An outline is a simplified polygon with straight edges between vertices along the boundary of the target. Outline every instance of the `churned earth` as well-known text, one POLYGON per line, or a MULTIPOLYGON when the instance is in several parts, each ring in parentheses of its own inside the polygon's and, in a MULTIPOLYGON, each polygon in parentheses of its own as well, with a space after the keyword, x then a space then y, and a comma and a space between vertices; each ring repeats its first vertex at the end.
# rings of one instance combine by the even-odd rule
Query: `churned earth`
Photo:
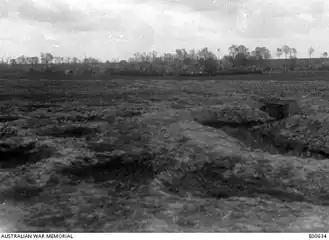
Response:
POLYGON ((3 80, 0 84, 0 231, 77 232, 81 231, 100 232, 305 232, 316 231, 327 232, 329 228, 329 190, 328 105, 329 87, 325 81, 313 81, 306 79, 302 81, 244 81, 236 80, 224 81, 122 80, 100 81, 53 81, 3 80), (294 98, 298 106, 292 113, 279 119, 261 106, 269 98, 294 98))

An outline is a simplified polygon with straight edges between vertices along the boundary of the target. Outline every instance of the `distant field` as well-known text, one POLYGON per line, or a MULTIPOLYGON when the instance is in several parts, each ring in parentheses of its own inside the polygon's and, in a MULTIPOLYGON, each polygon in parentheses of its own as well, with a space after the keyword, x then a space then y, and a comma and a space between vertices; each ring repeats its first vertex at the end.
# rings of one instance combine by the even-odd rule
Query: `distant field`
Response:
POLYGON ((281 78, 268 79, 263 76, 248 76, 222 79, 231 81, 206 80, 124 80, 90 81, 0 80, 0 231, 39 231, 54 232, 58 231, 145 232, 240 232, 326 232, 329 228, 329 137, 329 86, 324 77, 295 77, 286 81, 281 78), (268 97, 294 97, 302 110, 299 114, 275 123, 252 127, 246 127, 249 123, 271 119, 265 112, 259 111, 259 98, 268 97))
POLYGON ((7 71, 0 71, 0 79, 14 80, 25 79, 35 80, 39 79, 57 81, 58 79, 67 80, 82 80, 86 81, 91 80, 109 80, 113 79, 122 80, 177 80, 181 81, 192 80, 206 81, 213 80, 219 80, 223 81, 228 80, 264 80, 287 81, 302 81, 327 80, 329 76, 329 71, 296 71, 284 72, 280 71, 266 72, 262 74, 251 72, 249 74, 243 73, 225 71, 219 72, 214 76, 166 76, 157 76, 147 75, 143 76, 140 72, 140 76, 126 73, 117 74, 103 73, 99 73, 95 76, 91 76, 90 73, 79 74, 71 76, 65 76, 63 71, 54 69, 54 73, 43 73, 39 72, 29 73, 23 70, 17 71, 8 69, 7 71))

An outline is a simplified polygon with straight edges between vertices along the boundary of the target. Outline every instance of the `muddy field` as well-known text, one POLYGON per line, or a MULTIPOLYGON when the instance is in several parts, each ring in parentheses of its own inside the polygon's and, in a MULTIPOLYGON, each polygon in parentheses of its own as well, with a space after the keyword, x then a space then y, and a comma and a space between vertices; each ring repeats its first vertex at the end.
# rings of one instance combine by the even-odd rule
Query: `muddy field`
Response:
POLYGON ((302 81, 225 81, 123 80, 101 81, 48 81, 0 80, 0 231, 89 232, 201 232, 326 232, 329 228, 329 139, 329 84, 324 81, 307 81, 302 81), (300 112, 278 121, 261 109, 261 99, 266 97, 295 98, 300 108, 300 112))

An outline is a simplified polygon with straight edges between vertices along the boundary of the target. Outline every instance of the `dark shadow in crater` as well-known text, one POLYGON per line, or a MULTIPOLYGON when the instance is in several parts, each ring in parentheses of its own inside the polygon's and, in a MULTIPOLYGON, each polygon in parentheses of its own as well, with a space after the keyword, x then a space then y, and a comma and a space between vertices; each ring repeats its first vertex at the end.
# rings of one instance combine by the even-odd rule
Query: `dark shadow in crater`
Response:
POLYGON ((0 115, 0 122, 3 123, 14 121, 18 120, 19 119, 21 118, 19 116, 11 115, 0 115))
POLYGON ((129 161, 126 161, 128 156, 111 156, 104 154, 96 154, 98 160, 85 158, 80 160, 81 162, 74 164, 74 163, 60 170, 61 174, 68 176, 74 182, 79 182, 83 180, 91 181, 95 183, 108 183, 111 185, 109 190, 119 194, 120 192, 138 188, 148 183, 154 178, 155 174, 151 164, 148 163, 152 158, 152 154, 144 153, 137 156, 131 156, 129 161))
POLYGON ((261 125, 265 123, 264 121, 249 121, 237 123, 237 122, 222 121, 214 120, 208 121, 210 120, 201 122, 201 124, 215 128, 220 129, 225 127, 238 128, 242 128, 247 129, 252 127, 255 126, 261 125))
POLYGON ((79 138, 97 133, 100 131, 96 128, 94 128, 86 126, 68 126, 62 127, 58 126, 54 126, 49 128, 48 128, 38 133, 38 135, 45 136, 59 137, 63 138, 70 137, 79 138))
POLYGON ((46 158, 50 157, 55 153, 55 149, 45 146, 38 146, 33 142, 24 144, 6 143, 0 143, 0 168, 15 168, 22 165, 27 164, 32 164, 40 161, 46 158))

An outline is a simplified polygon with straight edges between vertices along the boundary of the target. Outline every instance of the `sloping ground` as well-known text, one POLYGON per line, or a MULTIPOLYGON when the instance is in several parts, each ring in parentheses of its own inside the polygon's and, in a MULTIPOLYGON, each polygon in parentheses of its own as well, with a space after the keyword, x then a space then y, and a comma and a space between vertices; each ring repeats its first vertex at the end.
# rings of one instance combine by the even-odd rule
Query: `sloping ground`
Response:
MULTIPOLYGON (((0 168, 0 221, 3 231, 39 231, 52 232, 61 231, 120 232, 163 231, 167 232, 196 231, 304 232, 317 231, 325 232, 329 229, 328 160, 321 152, 318 157, 304 150, 303 144, 311 139, 310 150, 326 145, 326 137, 317 135, 318 130, 326 136, 326 104, 311 96, 297 98, 303 114, 278 121, 259 110, 260 104, 254 96, 272 95, 288 91, 302 93, 297 85, 263 84, 231 82, 223 87, 220 82, 200 83, 194 80, 184 84, 177 81, 154 81, 129 83, 124 81, 84 87, 94 93, 63 83, 55 83, 47 93, 47 101, 40 101, 45 95, 16 93, 19 99, 26 97, 26 101, 3 99, 1 106, 4 120, 0 124, 0 163, 12 163, 0 168), (27 157, 18 157, 19 161, 11 161, 8 152, 27 157), (178 108, 171 107, 179 101, 178 108), (323 107, 316 110, 315 105, 323 107), (315 129, 309 133, 308 128, 315 129)), ((40 93, 44 88, 34 83, 28 87, 40 87, 40 93)), ((21 81, 16 88, 26 88, 21 81)), ((325 99, 325 92, 320 98, 325 99)))
MULTIPOLYGON (((239 140, 232 137, 223 130, 215 130, 193 121, 184 120, 184 116, 174 118, 182 120, 163 128, 157 137, 153 141, 155 146, 172 146, 180 138, 179 150, 175 149, 175 158, 179 162, 157 176, 153 183, 156 193, 161 194, 163 198, 162 202, 167 204, 166 210, 151 224, 150 231, 161 231, 165 228, 169 231, 193 231, 197 228, 201 231, 308 231, 327 231, 329 223, 328 209, 329 199, 328 191, 329 175, 329 162, 316 160, 311 158, 304 158, 271 154, 262 150, 254 152, 239 140)), ((234 104, 229 112, 225 106, 212 108, 211 115, 208 110, 198 111, 196 115, 205 122, 225 121, 229 118, 233 122, 243 124, 241 119, 248 119, 252 121, 270 118, 256 110, 252 111, 247 109, 246 114, 238 120, 234 120, 234 116, 241 116, 241 109, 234 112, 234 104)), ((146 117, 147 121, 162 122, 168 123, 171 113, 167 112, 164 117, 153 115, 146 117)), ((288 123, 292 119, 288 119, 284 122, 288 123)), ((300 122, 301 126, 306 124, 300 122)))

